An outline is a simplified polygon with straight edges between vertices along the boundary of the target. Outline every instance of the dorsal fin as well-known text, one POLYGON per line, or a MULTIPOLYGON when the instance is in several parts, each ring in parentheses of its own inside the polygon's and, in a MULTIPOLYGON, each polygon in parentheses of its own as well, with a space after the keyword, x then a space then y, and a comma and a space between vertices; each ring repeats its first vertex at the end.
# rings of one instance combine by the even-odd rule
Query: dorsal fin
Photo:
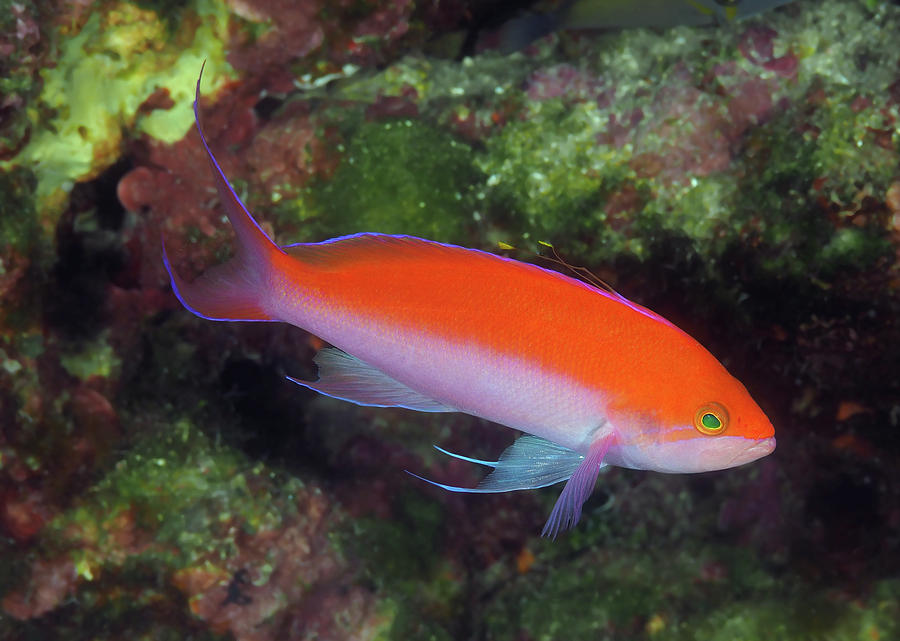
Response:
POLYGON ((283 252, 304 263, 326 269, 338 268, 345 263, 362 262, 369 258, 380 260, 387 256, 395 260, 421 258, 424 251, 428 251, 429 259, 445 250, 448 255, 458 255, 463 252, 479 255, 491 255, 479 250, 460 247, 411 236, 364 232, 313 243, 299 243, 282 247, 283 252))
POLYGON ((543 259, 559 265, 565 268, 576 277, 593 286, 621 298, 621 296, 611 285, 594 274, 587 268, 583 266, 575 266, 563 259, 556 249, 551 243, 544 241, 538 241, 538 244, 548 249, 552 252, 553 256, 538 255, 543 259))

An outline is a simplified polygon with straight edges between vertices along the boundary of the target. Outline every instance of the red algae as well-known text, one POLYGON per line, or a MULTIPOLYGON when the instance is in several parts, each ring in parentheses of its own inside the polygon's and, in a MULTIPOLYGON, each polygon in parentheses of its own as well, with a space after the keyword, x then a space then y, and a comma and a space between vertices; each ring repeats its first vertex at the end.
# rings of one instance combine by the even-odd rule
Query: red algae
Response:
MULTIPOLYGON (((196 270, 213 259, 216 245, 197 241, 223 235, 220 217, 215 208, 215 186, 196 130, 192 129, 183 141, 170 145, 151 140, 146 141, 142 152, 143 162, 125 175, 118 183, 116 191, 119 200, 127 210, 141 213, 138 230, 133 236, 140 239, 139 245, 132 247, 131 257, 138 262, 136 284, 142 288, 163 287, 168 281, 158 256, 159 242, 164 235, 173 259, 196 270), (199 234, 199 238, 186 238, 186 234, 199 234)), ((252 109, 255 100, 251 87, 219 103, 215 109, 204 110, 204 127, 227 174, 236 175, 244 166, 240 152, 259 126, 252 109)))
POLYGON ((51 511, 44 503, 44 496, 40 491, 30 490, 26 487, 20 486, 8 488, 0 492, 0 530, 19 543, 25 543, 33 539, 40 531, 48 519, 51 511))
POLYGON ((552 67, 538 70, 531 74, 526 83, 525 92, 530 100, 539 101, 558 98, 574 102, 594 99, 603 104, 607 104, 609 100, 601 95, 605 85, 603 78, 569 64, 562 64, 552 67))
POLYGON ((775 73, 779 76, 790 79, 795 78, 798 66, 798 59, 792 52, 776 57, 774 53, 775 47, 775 41, 778 36, 778 32, 771 28, 762 26, 752 26, 745 31, 738 45, 738 49, 745 58, 752 63, 775 73))
POLYGON ((66 556, 53 559, 36 561, 31 568, 31 582, 28 588, 6 594, 0 603, 4 611, 11 616, 21 620, 39 617, 53 610, 71 593, 78 581, 74 563, 66 556))
POLYGON ((40 24, 42 9, 36 4, 14 2, 4 6, 7 15, 0 19, 0 160, 12 158, 27 144, 31 137, 32 125, 25 110, 27 105, 39 92, 42 86, 39 71, 44 66, 50 43, 40 24))
POLYGON ((268 22, 271 26, 261 37, 252 41, 244 41, 240 31, 236 32, 233 47, 228 56, 229 61, 235 69, 257 74, 302 58, 323 44, 324 32, 318 17, 323 5, 315 1, 299 3, 289 0, 230 0, 229 5, 240 16, 252 22, 268 22))
POLYGON ((361 13, 359 6, 349 1, 326 3, 315 1, 298 4, 289 0, 232 0, 228 3, 236 13, 250 22, 267 23, 269 28, 258 38, 249 38, 241 31, 235 31, 228 60, 237 69, 258 74, 269 73, 283 68, 285 64, 301 60, 310 53, 324 47, 324 56, 334 65, 341 66, 348 63, 370 66, 386 59, 385 49, 395 46, 409 31, 409 21, 415 8, 411 0, 390 1, 384 0, 368 3, 361 13))
POLYGON ((703 176, 726 169, 730 164, 732 156, 732 121, 723 114, 716 105, 710 103, 702 91, 688 87, 670 87, 660 91, 655 103, 657 107, 651 120, 643 121, 641 129, 651 135, 667 141, 661 150, 641 153, 643 144, 641 133, 635 139, 636 154, 631 164, 639 177, 654 177, 665 183, 683 182, 691 175, 703 176))
POLYGON ((256 178, 259 193, 273 197, 276 193, 279 199, 297 197, 312 179, 328 180, 339 165, 340 154, 337 150, 342 141, 335 127, 319 122, 319 118, 310 116, 308 105, 302 102, 290 103, 258 131, 244 156, 246 166, 256 178))
MULTIPOLYGON (((310 614, 315 619, 321 601, 335 596, 330 586, 341 581, 345 571, 332 555, 322 552, 328 545, 324 526, 330 523, 325 497, 309 493, 298 507, 303 517, 291 521, 282 528, 239 537, 235 553, 224 567, 215 559, 199 559, 197 563, 176 572, 172 578, 173 584, 188 597, 192 613, 219 633, 231 633, 238 641, 267 641, 282 638, 283 632, 296 617, 310 625, 310 614)), ((335 624, 332 613, 359 608, 354 602, 359 595, 342 591, 331 605, 332 609, 322 614, 322 620, 335 624)), ((364 599, 371 604, 371 594, 364 599)), ((332 634, 339 631, 326 629, 332 634)))

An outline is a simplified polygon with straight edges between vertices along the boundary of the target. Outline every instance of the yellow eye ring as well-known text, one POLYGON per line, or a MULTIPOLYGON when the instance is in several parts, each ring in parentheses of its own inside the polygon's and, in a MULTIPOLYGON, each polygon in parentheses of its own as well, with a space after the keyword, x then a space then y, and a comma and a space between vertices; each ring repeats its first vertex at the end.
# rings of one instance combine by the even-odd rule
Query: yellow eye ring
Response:
POLYGON ((723 433, 726 429, 728 425, 729 419, 727 410, 720 403, 710 402, 700 407, 695 414, 694 421, 694 427, 700 432, 707 435, 717 435, 723 433))

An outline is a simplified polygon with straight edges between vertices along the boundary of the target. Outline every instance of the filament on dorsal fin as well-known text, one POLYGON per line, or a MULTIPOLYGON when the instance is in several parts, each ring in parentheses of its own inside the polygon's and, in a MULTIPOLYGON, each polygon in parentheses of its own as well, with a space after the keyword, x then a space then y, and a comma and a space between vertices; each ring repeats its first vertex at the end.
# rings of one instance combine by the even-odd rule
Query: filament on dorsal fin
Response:
POLYGON ((549 249, 552 253, 552 256, 539 254, 539 257, 564 267, 577 277, 598 288, 616 296, 621 296, 613 287, 586 268, 582 266, 574 266, 570 264, 562 258, 556 249, 551 243, 544 241, 538 241, 538 244, 549 249))

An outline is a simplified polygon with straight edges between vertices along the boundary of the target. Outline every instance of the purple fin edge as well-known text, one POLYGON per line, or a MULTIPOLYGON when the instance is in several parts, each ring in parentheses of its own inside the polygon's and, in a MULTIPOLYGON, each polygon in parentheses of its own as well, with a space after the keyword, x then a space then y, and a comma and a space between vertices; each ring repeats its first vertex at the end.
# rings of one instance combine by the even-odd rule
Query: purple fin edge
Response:
POLYGON ((558 534, 575 526, 580 518, 583 505, 592 492, 598 476, 604 458, 612 442, 612 438, 607 436, 594 442, 591 446, 585 458, 567 482, 554 507, 540 535, 555 540, 558 534))

